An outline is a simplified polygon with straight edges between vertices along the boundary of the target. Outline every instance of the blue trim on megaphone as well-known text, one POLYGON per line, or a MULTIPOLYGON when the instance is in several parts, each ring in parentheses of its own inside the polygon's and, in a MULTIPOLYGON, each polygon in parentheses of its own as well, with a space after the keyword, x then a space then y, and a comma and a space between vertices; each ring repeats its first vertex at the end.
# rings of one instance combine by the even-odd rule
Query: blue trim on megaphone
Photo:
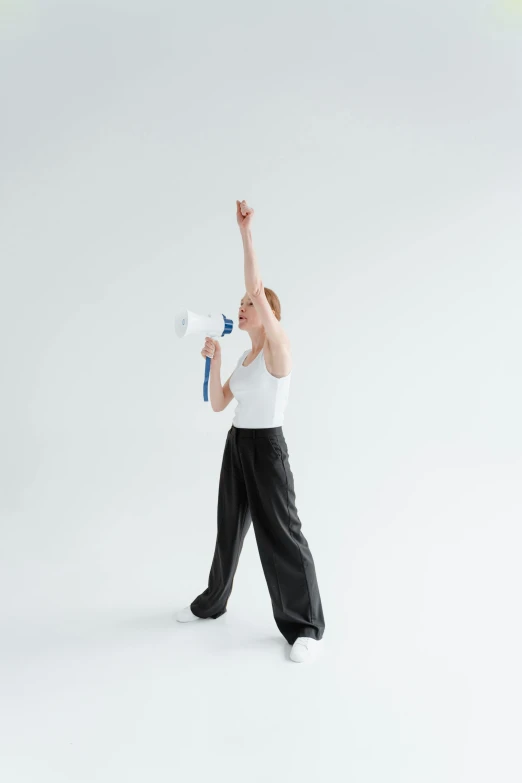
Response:
MULTIPOLYGON (((208 401, 208 386, 210 373, 211 361, 211 357, 206 357, 205 368, 205 372, 203 388, 203 397, 204 401, 208 401)), ((224 328, 221 337, 231 333, 233 328, 233 319, 228 319, 222 314, 224 321, 224 328)))

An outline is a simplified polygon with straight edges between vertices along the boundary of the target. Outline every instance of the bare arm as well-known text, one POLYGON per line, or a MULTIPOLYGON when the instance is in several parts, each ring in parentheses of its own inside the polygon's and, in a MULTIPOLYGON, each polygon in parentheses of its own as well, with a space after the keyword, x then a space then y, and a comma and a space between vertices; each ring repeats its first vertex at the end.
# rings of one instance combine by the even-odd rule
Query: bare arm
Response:
POLYGON ((207 336, 201 354, 205 359, 210 358, 210 376, 208 382, 209 399, 213 412, 219 412, 224 410, 233 398, 229 383, 231 375, 222 388, 221 382, 221 348, 218 340, 215 340, 207 336))
POLYGON ((223 387, 224 404, 222 410, 224 410, 232 400, 234 397, 229 385, 230 377, 223 387))
POLYGON ((209 382, 209 396, 212 410, 216 411, 220 410, 224 402, 223 391, 221 381, 221 356, 211 359, 211 366, 209 382))
POLYGON ((241 234, 244 251, 244 271, 246 292, 250 295, 255 309, 258 313, 272 351, 276 355, 282 356, 289 359, 290 344, 288 336, 279 321, 275 316, 267 299, 258 266, 252 238, 251 223, 254 213, 253 209, 244 202, 236 201, 237 207, 236 215, 241 234))
POLYGON ((242 239, 244 250, 244 271, 246 291, 251 295, 259 292, 262 284, 261 278, 257 264, 257 259, 252 243, 251 224, 254 214, 254 210, 246 204, 246 201, 240 202, 236 199, 236 217, 242 239))
POLYGON ((250 229, 242 229, 241 234, 244 251, 244 271, 246 291, 251 295, 258 293, 261 287, 262 283, 258 267, 256 254, 253 246, 252 235, 250 229))
POLYGON ((230 376, 222 387, 220 374, 221 364, 220 360, 215 366, 213 360, 211 364, 211 370, 209 382, 209 394, 212 410, 215 412, 221 412, 226 408, 233 398, 229 383, 230 376))

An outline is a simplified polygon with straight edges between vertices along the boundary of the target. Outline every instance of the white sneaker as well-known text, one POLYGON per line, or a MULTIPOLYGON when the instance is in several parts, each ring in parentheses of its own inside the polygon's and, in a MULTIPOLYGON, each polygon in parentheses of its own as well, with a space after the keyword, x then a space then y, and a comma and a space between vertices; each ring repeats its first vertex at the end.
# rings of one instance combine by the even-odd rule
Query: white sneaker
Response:
POLYGON ((291 660, 298 662, 310 661, 314 659, 322 645, 322 640, 316 640, 310 637, 298 637, 291 648, 290 655, 291 660))
POLYGON ((190 605, 180 611, 176 614, 176 618, 178 622, 188 622, 196 620, 202 619, 194 614, 191 610, 190 605))

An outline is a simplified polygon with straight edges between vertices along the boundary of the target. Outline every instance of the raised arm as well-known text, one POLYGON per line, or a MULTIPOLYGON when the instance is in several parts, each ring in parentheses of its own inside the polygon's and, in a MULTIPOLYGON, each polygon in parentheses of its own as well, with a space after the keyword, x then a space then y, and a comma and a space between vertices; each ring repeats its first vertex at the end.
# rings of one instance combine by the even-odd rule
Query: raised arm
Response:
POLYGON ((264 327, 267 338, 271 346, 277 349, 289 349, 289 339, 280 322, 275 316, 266 297, 263 284, 257 263, 257 259, 252 240, 251 223, 255 211, 244 202, 236 201, 237 207, 237 219, 242 239, 244 251, 244 265, 245 287, 248 293, 264 327))

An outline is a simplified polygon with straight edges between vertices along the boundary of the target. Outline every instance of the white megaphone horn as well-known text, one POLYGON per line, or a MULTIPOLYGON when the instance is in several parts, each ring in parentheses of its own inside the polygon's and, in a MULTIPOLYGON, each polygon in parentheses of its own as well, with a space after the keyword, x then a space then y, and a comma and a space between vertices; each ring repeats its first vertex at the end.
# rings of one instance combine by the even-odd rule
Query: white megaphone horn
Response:
MULTIPOLYGON (((206 316, 194 313, 185 308, 175 316, 175 330, 178 337, 185 337, 189 335, 203 335, 213 338, 217 338, 230 334, 233 329, 233 320, 226 318, 224 314, 217 316, 210 315, 206 316)), ((206 356, 204 381, 203 388, 203 395, 204 401, 208 401, 208 383, 210 374, 211 358, 206 356)))

